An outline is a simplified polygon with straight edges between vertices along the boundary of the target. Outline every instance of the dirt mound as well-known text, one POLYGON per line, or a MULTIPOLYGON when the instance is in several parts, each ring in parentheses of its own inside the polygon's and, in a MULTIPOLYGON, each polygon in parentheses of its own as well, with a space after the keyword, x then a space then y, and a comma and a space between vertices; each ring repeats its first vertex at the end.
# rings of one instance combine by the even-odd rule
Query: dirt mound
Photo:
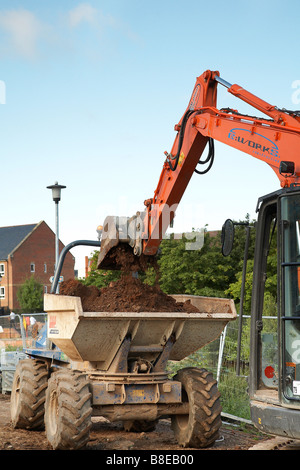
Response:
POLYGON ((199 311, 189 301, 183 302, 177 302, 172 297, 167 295, 157 286, 150 286, 142 282, 130 274, 123 274, 120 280, 112 283, 107 287, 100 289, 94 286, 86 286, 77 280, 69 280, 61 283, 60 288, 60 294, 80 297, 82 301, 82 306, 84 311, 115 312, 185 312, 190 313, 199 311))
POLYGON ((121 270, 121 278, 117 281, 113 282, 107 287, 100 289, 94 286, 85 286, 80 281, 70 280, 62 283, 60 289, 60 294, 77 296, 81 298, 83 311, 104 312, 185 312, 187 313, 198 312, 197 308, 191 305, 190 301, 182 302, 176 302, 174 298, 164 293, 160 288, 158 284, 159 269, 155 257, 151 256, 135 256, 130 246, 126 244, 120 244, 109 252, 109 257, 110 261, 117 269, 121 270), (140 271, 146 271, 149 267, 153 267, 156 273, 156 279, 154 287, 142 282, 135 274, 140 271))
POLYGON ((106 253, 105 258, 101 262, 100 269, 113 269, 120 270, 126 273, 132 272, 145 271, 152 266, 157 272, 158 268, 156 258, 155 256, 149 256, 142 254, 140 256, 134 255, 132 247, 126 243, 127 244, 120 244, 112 248, 106 253))

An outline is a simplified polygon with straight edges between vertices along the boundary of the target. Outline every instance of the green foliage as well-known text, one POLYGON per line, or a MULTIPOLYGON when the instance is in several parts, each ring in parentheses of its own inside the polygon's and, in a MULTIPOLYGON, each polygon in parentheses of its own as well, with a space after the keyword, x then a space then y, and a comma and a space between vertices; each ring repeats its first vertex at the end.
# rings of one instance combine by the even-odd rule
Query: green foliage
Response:
POLYGON ((18 301, 22 310, 27 313, 32 313, 43 312, 43 286, 36 280, 34 276, 32 276, 26 280, 17 291, 17 295, 18 301))
POLYGON ((250 408, 249 397, 247 391, 248 385, 246 379, 241 377, 236 376, 233 374, 224 374, 223 378, 218 387, 221 394, 221 402, 223 410, 227 410, 225 412, 245 419, 250 419, 250 408))
MULTIPOLYGON (((237 226, 235 230, 235 242, 231 255, 225 258, 221 252, 221 232, 213 235, 206 231, 204 237, 204 244, 201 250, 187 250, 186 248, 188 241, 184 236, 179 240, 170 239, 161 241, 161 251, 158 262, 160 270, 160 276, 159 283, 162 289, 169 294, 175 294, 182 293, 196 295, 219 297, 224 297, 228 295, 227 291, 229 286, 236 282, 236 276, 242 269, 244 255, 245 239, 245 227, 237 226)), ((254 248, 254 236, 250 238, 249 257, 253 258, 254 248)), ((240 285, 236 287, 240 289, 240 285)))
POLYGON ((203 247, 199 250, 187 250, 187 244, 191 241, 183 236, 180 240, 168 239, 162 241, 161 246, 161 251, 158 262, 160 273, 159 284, 163 291, 169 294, 177 294, 182 293, 194 295, 211 296, 218 297, 224 295, 224 291, 231 277, 231 267, 229 263, 224 263, 224 259, 221 253, 220 242, 220 234, 213 237, 205 231, 203 247))
POLYGON ((19 349, 18 346, 7 345, 5 348, 5 352, 13 352, 18 350, 19 349))
POLYGON ((90 285, 94 285, 100 289, 103 287, 107 286, 113 281, 119 279, 120 275, 120 271, 109 270, 105 271, 103 270, 97 269, 97 263, 99 251, 95 250, 92 254, 91 263, 91 270, 88 277, 85 279, 81 279, 82 283, 88 286, 90 285))
MULTIPOLYGON (((247 263, 247 270, 245 278, 245 283, 244 306, 244 313, 249 314, 251 309, 252 287, 253 272, 254 260, 250 259, 247 263)), ((225 295, 230 297, 234 299, 238 304, 240 300, 242 281, 242 270, 236 273, 236 278, 235 282, 231 283, 227 289, 225 289, 225 295)))
POLYGON ((218 357, 219 343, 218 341, 215 341, 203 347, 203 348, 193 353, 180 361, 169 361, 167 367, 167 371, 170 377, 174 376, 177 372, 179 370, 186 367, 195 367, 204 368, 211 371, 213 370, 216 363, 216 358, 218 357))

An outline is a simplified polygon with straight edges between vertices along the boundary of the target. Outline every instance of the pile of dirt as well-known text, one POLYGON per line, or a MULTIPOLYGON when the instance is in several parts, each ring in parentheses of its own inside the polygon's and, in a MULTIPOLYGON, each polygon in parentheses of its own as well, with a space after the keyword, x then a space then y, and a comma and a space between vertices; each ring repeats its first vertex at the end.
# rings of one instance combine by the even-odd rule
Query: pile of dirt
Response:
POLYGON ((123 272, 131 272, 146 271, 149 267, 153 267, 157 272, 158 270, 157 262, 155 256, 151 256, 143 254, 138 256, 133 254, 133 250, 129 244, 125 243, 120 243, 120 244, 112 248, 106 253, 104 258, 101 262, 99 268, 102 269, 111 269, 120 270, 123 272))
POLYGON ((158 284, 158 278, 159 270, 154 256, 135 256, 130 246, 126 244, 120 244, 109 252, 110 261, 117 269, 121 270, 121 278, 117 281, 111 282, 109 286, 99 289, 95 286, 86 286, 79 281, 75 280, 69 280, 62 283, 60 287, 60 295, 76 296, 81 298, 83 311, 90 312, 187 312, 185 313, 199 312, 199 310, 188 301, 184 302, 178 302, 172 297, 164 293, 160 288, 158 284), (156 278, 155 285, 151 286, 142 282, 135 274, 139 271, 146 271, 149 267, 153 267, 156 272, 156 278))
POLYGON ((166 294, 157 286, 150 286, 142 282, 131 274, 123 274, 119 280, 111 283, 109 286, 99 289, 94 286, 85 286, 80 281, 72 279, 61 283, 60 288, 60 294, 80 297, 82 302, 83 311, 104 312, 185 312, 187 313, 198 312, 198 309, 191 304, 190 301, 182 302, 176 302, 174 298, 166 294))

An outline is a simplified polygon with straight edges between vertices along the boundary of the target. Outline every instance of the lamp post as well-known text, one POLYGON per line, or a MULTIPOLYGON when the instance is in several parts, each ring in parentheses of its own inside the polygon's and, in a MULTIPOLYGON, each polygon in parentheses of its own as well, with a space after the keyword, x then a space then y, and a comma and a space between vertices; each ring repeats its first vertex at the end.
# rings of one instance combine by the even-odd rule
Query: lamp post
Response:
POLYGON ((50 186, 47 186, 47 189, 51 189, 52 191, 52 198, 55 203, 55 222, 56 226, 55 241, 55 270, 58 264, 59 250, 59 213, 58 208, 59 202, 61 198, 61 190, 65 188, 66 188, 66 186, 60 185, 56 181, 55 184, 50 186))

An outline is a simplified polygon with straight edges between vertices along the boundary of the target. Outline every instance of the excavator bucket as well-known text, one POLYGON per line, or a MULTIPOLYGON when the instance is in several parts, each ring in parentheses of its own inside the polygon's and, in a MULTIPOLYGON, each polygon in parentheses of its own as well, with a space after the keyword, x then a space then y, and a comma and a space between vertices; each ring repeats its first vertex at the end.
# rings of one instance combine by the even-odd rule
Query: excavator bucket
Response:
POLYGON ((108 216, 104 221, 101 242, 101 247, 97 265, 98 269, 113 270, 119 270, 125 267, 132 271, 138 271, 141 266, 140 264, 141 260, 139 255, 141 255, 141 233, 143 225, 142 220, 141 213, 138 212, 135 216, 131 217, 108 216))
POLYGON ((116 262, 114 254, 115 251, 114 248, 119 246, 120 241, 125 242, 125 243, 129 241, 125 234, 127 233, 127 218, 122 218, 115 216, 109 216, 104 220, 101 242, 101 247, 98 259, 98 263, 97 267, 101 269, 120 269, 116 262), (126 220, 119 220, 124 219, 126 220))

